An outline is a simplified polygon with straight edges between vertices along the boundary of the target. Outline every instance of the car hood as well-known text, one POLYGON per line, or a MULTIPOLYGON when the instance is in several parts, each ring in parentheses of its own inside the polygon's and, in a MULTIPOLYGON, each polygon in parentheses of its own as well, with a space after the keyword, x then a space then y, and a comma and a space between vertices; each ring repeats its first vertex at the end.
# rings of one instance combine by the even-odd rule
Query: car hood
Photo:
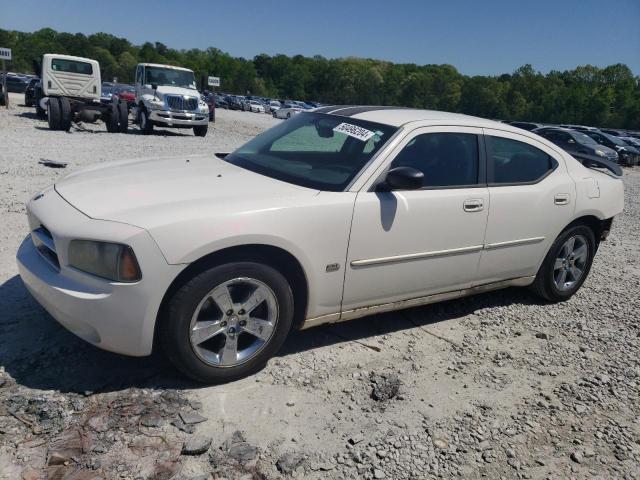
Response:
POLYGON ((90 167, 68 175, 55 184, 55 189, 66 201, 91 218, 123 222, 145 228, 152 228, 160 223, 170 223, 181 218, 186 211, 193 212, 213 209, 226 214, 290 204, 293 196, 315 196, 317 191, 279 181, 233 165, 213 155, 196 155, 157 159, 148 159, 113 162, 90 167))

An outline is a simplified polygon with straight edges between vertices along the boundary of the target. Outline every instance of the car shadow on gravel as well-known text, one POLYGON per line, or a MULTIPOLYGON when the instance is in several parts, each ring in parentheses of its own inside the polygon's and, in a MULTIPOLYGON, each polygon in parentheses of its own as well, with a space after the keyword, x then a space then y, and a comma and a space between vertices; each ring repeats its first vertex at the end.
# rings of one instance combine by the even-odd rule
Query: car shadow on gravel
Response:
MULTIPOLYGON (((20 278, 17 274, 0 286, 0 365, 20 384, 33 389, 83 393, 119 391, 130 387, 167 389, 196 388, 204 386, 190 381, 180 374, 158 353, 142 358, 128 357, 104 351, 83 341, 58 324, 29 294, 20 278)), ((441 322, 459 319, 480 309, 517 304, 539 304, 538 299, 523 289, 514 288, 402 311, 375 315, 343 323, 300 331, 292 331, 278 355, 283 357, 309 350, 341 343, 356 342, 367 348, 384 350, 385 346, 369 341, 370 337, 432 325, 441 322)))

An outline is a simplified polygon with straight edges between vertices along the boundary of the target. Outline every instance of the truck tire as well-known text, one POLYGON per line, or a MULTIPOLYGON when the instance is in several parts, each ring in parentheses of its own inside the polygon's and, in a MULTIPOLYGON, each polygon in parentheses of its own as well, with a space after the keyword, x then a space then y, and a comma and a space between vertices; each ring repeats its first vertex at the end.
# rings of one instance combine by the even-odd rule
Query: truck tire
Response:
POLYGON ((153 124, 148 117, 148 113, 145 108, 141 108, 139 113, 140 125, 140 129, 143 135, 148 135, 153 133, 153 124))
POLYGON ((118 105, 119 121, 119 133, 128 133, 129 113, 127 103, 121 100, 118 105))
POLYGON ((47 113, 49 128, 52 130, 59 130, 61 121, 60 103, 57 97, 50 97, 48 101, 48 115, 47 113))
POLYGON ((60 105, 60 130, 68 132, 70 128, 72 115, 71 110, 71 106, 68 98, 64 97, 60 97, 59 101, 60 105))
POLYGON ((205 137, 207 133, 208 129, 208 125, 202 125, 193 127, 194 133, 197 136, 201 137, 205 137))
POLYGON ((105 122, 108 133, 117 133, 119 130, 119 113, 118 108, 116 103, 111 103, 110 107, 106 114, 105 122))

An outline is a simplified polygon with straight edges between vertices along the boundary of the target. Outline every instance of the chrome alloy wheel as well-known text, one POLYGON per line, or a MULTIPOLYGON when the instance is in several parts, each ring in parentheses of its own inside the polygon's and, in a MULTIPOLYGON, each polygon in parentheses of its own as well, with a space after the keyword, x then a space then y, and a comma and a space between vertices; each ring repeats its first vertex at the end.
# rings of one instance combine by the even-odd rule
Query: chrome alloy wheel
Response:
POLYGON ((587 263, 589 254, 587 241, 585 237, 581 235, 577 235, 571 237, 563 244, 555 261, 553 274, 556 287, 561 291, 565 291, 571 289, 580 280, 584 273, 587 263))
POLYGON ((203 298, 196 308, 190 324, 190 343, 195 353, 201 360, 209 365, 220 367, 233 367, 248 361, 264 348, 272 336, 278 319, 278 305, 276 297, 271 288, 259 280, 251 278, 235 278, 217 286, 203 298))

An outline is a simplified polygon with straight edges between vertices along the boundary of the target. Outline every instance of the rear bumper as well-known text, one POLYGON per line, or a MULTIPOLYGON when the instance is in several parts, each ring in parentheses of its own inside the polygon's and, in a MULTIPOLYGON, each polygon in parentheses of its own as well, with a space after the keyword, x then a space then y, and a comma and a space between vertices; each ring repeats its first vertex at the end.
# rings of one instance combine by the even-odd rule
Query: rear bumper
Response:
POLYGON ((151 110, 148 118, 155 124, 168 126, 189 127, 205 125, 209 124, 209 113, 174 112, 162 110, 151 110))

